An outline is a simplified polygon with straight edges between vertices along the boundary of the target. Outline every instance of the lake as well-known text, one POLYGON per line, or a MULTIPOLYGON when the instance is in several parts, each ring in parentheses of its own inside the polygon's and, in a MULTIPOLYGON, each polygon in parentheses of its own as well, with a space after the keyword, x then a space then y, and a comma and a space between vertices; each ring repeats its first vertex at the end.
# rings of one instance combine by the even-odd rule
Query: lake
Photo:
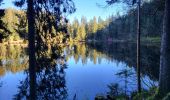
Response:
MULTIPOLYGON (((40 53, 38 56, 36 72, 36 90, 38 99, 63 100, 94 100, 95 97, 99 95, 105 95, 111 94, 122 93, 128 95, 138 90, 136 60, 136 44, 132 43, 92 43, 86 44, 83 43, 79 44, 75 44, 67 46, 61 48, 57 52, 60 56, 49 53, 48 49, 45 53, 40 53), (51 59, 50 56, 53 56, 54 59, 51 59)), ((0 46, 0 100, 7 100, 19 98, 24 100, 28 98, 30 88, 29 84, 30 78, 29 80, 28 62, 29 58, 27 53, 28 49, 17 45, 12 45, 8 46, 0 46)), ((142 89, 145 90, 158 85, 159 73, 159 64, 160 48, 158 44, 142 44, 141 49, 141 81, 142 89)))

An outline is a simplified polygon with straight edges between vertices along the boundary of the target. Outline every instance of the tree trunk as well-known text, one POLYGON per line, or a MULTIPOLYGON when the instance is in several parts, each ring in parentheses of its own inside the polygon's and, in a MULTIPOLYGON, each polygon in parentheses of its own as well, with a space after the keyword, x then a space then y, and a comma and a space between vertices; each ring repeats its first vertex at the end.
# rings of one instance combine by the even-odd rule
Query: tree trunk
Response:
POLYGON ((163 95, 168 94, 166 93, 170 92, 170 0, 166 0, 165 3, 164 21, 163 22, 163 31, 161 43, 161 50, 160 63, 160 67, 159 82, 159 93, 161 93, 163 95))
POLYGON ((34 15, 35 17, 33 0, 27 0, 28 6, 27 12, 28 22, 28 33, 29 39, 28 37, 29 41, 29 69, 30 85, 30 100, 35 100, 36 98, 36 85, 35 87, 36 83, 36 79, 35 68, 35 60, 36 62, 35 53, 35 19, 34 15))
POLYGON ((140 75, 141 77, 140 72, 140 68, 141 70, 140 65, 140 41, 141 27, 141 0, 139 0, 138 3, 138 19, 137 32, 137 76, 138 90, 139 94, 141 91, 141 82, 140 75))

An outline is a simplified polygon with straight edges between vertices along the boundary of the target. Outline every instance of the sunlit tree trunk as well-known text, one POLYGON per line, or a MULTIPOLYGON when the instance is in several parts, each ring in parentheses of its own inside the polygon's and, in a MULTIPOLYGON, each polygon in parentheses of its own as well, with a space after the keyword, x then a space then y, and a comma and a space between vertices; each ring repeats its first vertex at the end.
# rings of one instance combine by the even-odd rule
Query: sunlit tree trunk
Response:
POLYGON ((35 55, 35 19, 34 15, 35 17, 34 11, 33 0, 27 0, 28 6, 27 12, 28 22, 28 33, 29 39, 28 37, 29 41, 29 68, 30 84, 30 100, 35 100, 36 98, 36 85, 35 87, 36 82, 35 67, 35 60, 36 62, 35 55))
POLYGON ((170 0, 166 0, 165 3, 164 19, 163 24, 163 31, 161 43, 161 50, 160 63, 160 67, 159 82, 159 92, 163 95, 168 94, 166 93, 170 92, 170 0))

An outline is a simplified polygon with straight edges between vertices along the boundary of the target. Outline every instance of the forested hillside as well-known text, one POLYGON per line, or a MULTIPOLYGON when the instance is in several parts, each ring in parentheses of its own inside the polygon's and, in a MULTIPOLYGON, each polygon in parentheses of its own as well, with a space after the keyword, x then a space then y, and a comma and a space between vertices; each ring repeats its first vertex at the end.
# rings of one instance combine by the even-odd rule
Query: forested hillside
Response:
MULTIPOLYGON (((95 17, 91 20, 87 22, 87 19, 84 17, 82 17, 80 22, 76 19, 70 24, 69 28, 68 28, 72 38, 78 40, 102 40, 106 41, 107 40, 111 41, 114 40, 134 40, 136 36, 137 22, 137 9, 138 8, 134 7, 133 8, 126 13, 127 14, 121 15, 119 14, 110 16, 105 20, 101 19, 101 17, 97 18, 95 17)), ((151 1, 143 2, 142 7, 141 17, 142 22, 141 25, 142 37, 147 38, 153 38, 159 39, 161 35, 162 31, 162 27, 163 19, 162 21, 163 15, 164 1, 152 0, 154 1, 149 0, 151 1)))
MULTIPOLYGON (((100 17, 95 17, 89 21, 88 22, 86 17, 82 16, 81 21, 75 18, 73 22, 68 22, 67 24, 67 28, 68 30, 66 35, 64 34, 60 34, 58 32, 58 35, 54 36, 53 35, 56 31, 54 27, 49 35, 44 35, 43 31, 41 34, 44 38, 41 40, 46 39, 51 39, 55 37, 54 41, 59 41, 60 44, 69 33, 70 38, 68 39, 71 41, 75 41, 96 40, 104 41, 125 40, 135 40, 136 35, 137 17, 137 11, 136 7, 131 8, 126 14, 122 15, 119 14, 110 16, 109 15, 107 19, 103 19, 100 17)), ((0 41, 6 41, 11 40, 13 41, 22 39, 26 40, 27 39, 28 27, 26 17, 26 12, 25 11, 17 10, 10 8, 5 10, 1 10, 1 13, 4 13, 0 20, 0 41)), ((162 28, 163 20, 162 22, 163 14, 164 2, 162 1, 152 0, 154 1, 143 2, 142 7, 141 17, 142 22, 141 27, 142 35, 143 39, 153 39, 160 40, 160 37, 162 32, 162 28)), ((43 25, 42 28, 44 28, 43 25)))

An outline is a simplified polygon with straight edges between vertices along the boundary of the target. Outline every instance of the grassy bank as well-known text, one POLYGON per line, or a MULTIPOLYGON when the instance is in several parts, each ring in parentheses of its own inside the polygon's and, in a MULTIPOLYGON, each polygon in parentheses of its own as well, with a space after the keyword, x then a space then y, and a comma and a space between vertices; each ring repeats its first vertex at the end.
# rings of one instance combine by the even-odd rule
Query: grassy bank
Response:
POLYGON ((150 90, 144 90, 140 92, 142 93, 134 92, 130 95, 128 95, 121 93, 116 95, 112 94, 109 94, 105 96, 106 95, 96 95, 95 100, 170 100, 170 93, 166 94, 168 95, 162 96, 158 93, 158 89, 157 87, 153 87, 153 88, 148 89, 150 90))

